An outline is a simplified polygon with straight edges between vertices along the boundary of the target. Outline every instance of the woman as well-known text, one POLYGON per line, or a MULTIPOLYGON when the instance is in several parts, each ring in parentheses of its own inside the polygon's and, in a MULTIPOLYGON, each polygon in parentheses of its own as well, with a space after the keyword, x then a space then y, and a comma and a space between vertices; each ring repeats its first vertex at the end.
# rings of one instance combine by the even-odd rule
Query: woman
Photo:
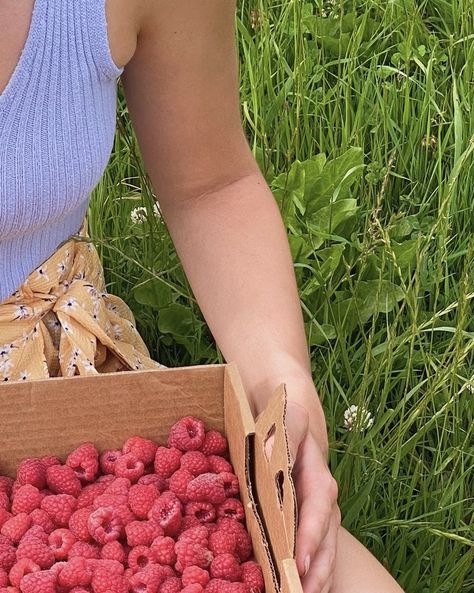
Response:
POLYGON ((117 79, 121 73, 129 110, 161 209, 200 307, 226 360, 236 361, 257 415, 271 392, 280 382, 286 382, 289 398, 289 429, 300 516, 297 543, 297 563, 305 593, 396 593, 402 591, 382 565, 340 525, 336 483, 327 466, 328 441, 324 416, 311 375, 303 323, 287 238, 276 203, 252 155, 241 124, 235 39, 236 0, 0 0, 0 343, 4 377, 15 380, 54 375, 161 366, 150 358, 125 304, 105 291, 96 253, 69 239, 81 227, 90 194, 104 170, 112 147, 117 79), (66 334, 75 328, 89 336, 87 366, 66 334))

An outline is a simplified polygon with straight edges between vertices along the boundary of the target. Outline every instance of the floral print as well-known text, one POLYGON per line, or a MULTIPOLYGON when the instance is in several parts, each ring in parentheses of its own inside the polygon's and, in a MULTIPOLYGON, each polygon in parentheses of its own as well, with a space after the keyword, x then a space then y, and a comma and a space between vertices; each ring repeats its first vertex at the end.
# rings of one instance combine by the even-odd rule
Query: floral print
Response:
POLYGON ((88 240, 86 219, 78 235, 74 236, 59 246, 55 253, 30 274, 23 284, 8 298, 0 304, 0 381, 21 381, 36 380, 57 376, 88 375, 109 372, 166 368, 152 358, 136 327, 133 313, 125 302, 117 296, 107 292, 100 258, 93 244, 88 240))

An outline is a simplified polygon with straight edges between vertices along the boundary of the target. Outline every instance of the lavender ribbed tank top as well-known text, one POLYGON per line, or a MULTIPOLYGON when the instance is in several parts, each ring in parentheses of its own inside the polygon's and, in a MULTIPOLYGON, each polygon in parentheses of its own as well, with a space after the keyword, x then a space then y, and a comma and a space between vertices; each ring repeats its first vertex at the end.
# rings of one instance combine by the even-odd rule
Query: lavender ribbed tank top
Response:
POLYGON ((115 128, 117 80, 123 70, 113 62, 108 41, 105 0, 35 0, 28 37, 16 68, 0 98, 0 302, 10 296, 32 271, 53 253, 60 243, 79 230, 88 206, 90 195, 102 176, 111 153, 115 128))

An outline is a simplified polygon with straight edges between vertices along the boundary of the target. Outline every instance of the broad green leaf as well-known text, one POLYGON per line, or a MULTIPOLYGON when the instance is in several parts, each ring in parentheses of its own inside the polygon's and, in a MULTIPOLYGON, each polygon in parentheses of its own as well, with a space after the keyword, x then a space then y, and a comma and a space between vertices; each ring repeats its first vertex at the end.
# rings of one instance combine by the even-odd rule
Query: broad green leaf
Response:
POLYGON ((133 295, 136 301, 143 305, 152 307, 160 310, 163 308, 168 306, 173 300, 173 293, 171 289, 168 285, 156 278, 152 278, 133 287, 133 295))
POLYGON ((161 309, 158 318, 158 324, 159 330, 163 333, 171 333, 175 336, 187 337, 192 334, 195 322, 193 313, 190 309, 178 303, 175 303, 165 308, 161 309))
POLYGON ((340 223, 349 219, 356 214, 358 209, 356 199, 343 199, 318 210, 308 221, 308 226, 313 233, 317 234, 321 233, 326 235, 334 231, 340 223))

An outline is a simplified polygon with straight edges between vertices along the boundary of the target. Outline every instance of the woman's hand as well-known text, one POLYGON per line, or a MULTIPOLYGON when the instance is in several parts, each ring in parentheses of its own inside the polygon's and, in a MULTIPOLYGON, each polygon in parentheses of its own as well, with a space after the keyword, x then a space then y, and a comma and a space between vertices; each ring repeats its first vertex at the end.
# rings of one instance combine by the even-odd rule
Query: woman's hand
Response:
MULTIPOLYGON (((287 429, 290 451, 293 461, 293 476, 296 490, 299 514, 296 547, 296 560, 299 573, 301 577, 304 593, 329 593, 331 587, 337 543, 337 536, 341 520, 341 516, 337 501, 338 490, 337 483, 330 473, 327 462, 328 447, 324 416, 317 392, 312 383, 308 386, 308 380, 294 379, 290 378, 280 380, 286 384, 288 398, 287 413, 287 429)), ((261 401, 255 405, 257 413, 263 409, 261 401)))

